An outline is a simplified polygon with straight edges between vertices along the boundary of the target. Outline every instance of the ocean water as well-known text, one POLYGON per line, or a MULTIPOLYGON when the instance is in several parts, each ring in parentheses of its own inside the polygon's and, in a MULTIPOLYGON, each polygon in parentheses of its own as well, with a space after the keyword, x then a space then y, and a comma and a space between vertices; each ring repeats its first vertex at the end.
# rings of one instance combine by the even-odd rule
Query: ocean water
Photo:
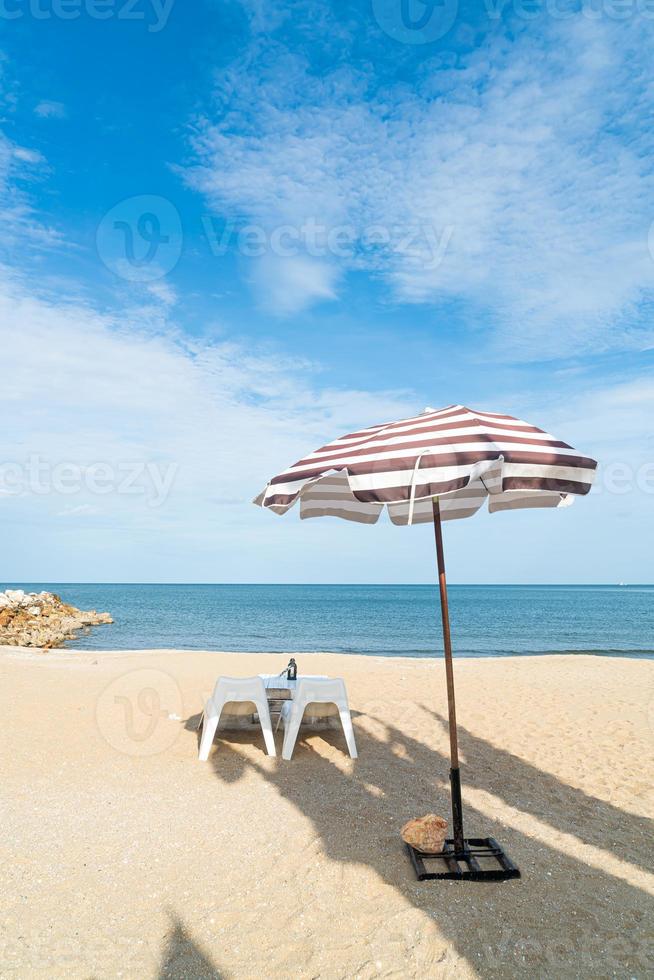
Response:
MULTIPOLYGON (((7 583, 0 587, 20 587, 31 591, 52 590, 79 608, 110 612, 115 624, 95 628, 67 645, 85 650, 168 648, 274 652, 328 651, 388 656, 431 656, 442 650, 438 589, 433 585, 159 585, 7 583)), ((523 655, 553 653, 591 653, 616 656, 654 657, 654 586, 519 586, 451 585, 449 589, 454 654, 461 657, 523 655)))

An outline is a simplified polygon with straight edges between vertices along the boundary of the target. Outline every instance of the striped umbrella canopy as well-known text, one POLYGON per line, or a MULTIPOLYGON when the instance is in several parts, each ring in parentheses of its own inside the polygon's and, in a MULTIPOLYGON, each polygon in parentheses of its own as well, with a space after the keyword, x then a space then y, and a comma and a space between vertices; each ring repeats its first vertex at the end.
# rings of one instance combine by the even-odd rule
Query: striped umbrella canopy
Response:
POLYGON ((430 872, 425 869, 424 855, 407 845, 418 878, 499 879, 519 876, 520 872, 493 838, 464 838, 452 653, 441 521, 468 517, 476 513, 487 497, 490 512, 527 508, 550 508, 571 505, 575 496, 589 493, 598 463, 535 425, 508 415, 477 411, 458 404, 437 410, 429 408, 418 416, 365 428, 338 438, 309 454, 273 478, 253 502, 278 514, 286 513, 299 499, 301 518, 333 516, 365 524, 376 524, 385 506, 394 525, 405 525, 433 521, 437 554, 449 716, 453 834, 442 855, 445 871, 430 872))
POLYGON ((439 496, 441 520, 469 517, 477 511, 487 497, 490 512, 521 508, 566 506, 572 503, 575 495, 588 494, 595 474, 596 461, 578 453, 574 448, 532 424, 510 416, 477 411, 456 404, 440 410, 427 409, 418 416, 366 428, 336 439, 304 457, 272 479, 254 502, 282 515, 299 500, 301 518, 333 516, 362 523, 375 524, 385 506, 393 523, 399 526, 433 520, 432 498, 439 496))

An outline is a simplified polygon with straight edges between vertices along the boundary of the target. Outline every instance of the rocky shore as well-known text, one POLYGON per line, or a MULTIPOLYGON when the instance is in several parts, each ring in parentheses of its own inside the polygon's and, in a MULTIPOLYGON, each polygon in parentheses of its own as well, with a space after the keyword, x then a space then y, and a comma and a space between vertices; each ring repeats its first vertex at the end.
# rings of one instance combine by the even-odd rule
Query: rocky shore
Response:
POLYGON ((49 592, 29 593, 19 589, 9 590, 0 593, 0 645, 12 645, 47 649, 62 646, 66 640, 75 639, 76 630, 102 624, 110 624, 114 621, 108 613, 98 613, 94 610, 90 611, 82 611, 66 603, 57 595, 49 592))

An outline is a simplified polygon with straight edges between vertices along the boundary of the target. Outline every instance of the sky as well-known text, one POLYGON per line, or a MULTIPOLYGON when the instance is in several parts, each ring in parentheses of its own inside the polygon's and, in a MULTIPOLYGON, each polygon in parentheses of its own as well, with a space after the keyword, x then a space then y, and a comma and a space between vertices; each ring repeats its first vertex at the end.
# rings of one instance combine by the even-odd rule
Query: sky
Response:
POLYGON ((453 404, 523 417, 600 461, 596 487, 570 509, 479 515, 445 526, 448 572, 451 582, 653 582, 654 498, 654 351, 653 4, 647 0, 428 0, 323 0, 0 0, 0 397, 3 421, 0 449, 0 580, 20 582, 429 582, 435 573, 430 527, 359 526, 331 519, 301 522, 295 510, 282 519, 250 504, 270 477, 318 446, 348 431, 453 404))

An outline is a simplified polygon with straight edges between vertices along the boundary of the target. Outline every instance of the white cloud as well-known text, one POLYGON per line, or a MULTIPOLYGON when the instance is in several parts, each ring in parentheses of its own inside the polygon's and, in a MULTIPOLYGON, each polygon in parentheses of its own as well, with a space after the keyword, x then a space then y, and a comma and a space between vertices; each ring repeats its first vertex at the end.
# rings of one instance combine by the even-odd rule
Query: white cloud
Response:
MULTIPOLYGON (((257 221, 268 235, 282 223, 300 228, 310 216, 326 226, 390 232, 375 247, 358 244, 348 259, 322 254, 281 255, 270 250, 248 268, 255 288, 273 310, 284 315, 337 296, 342 274, 354 267, 384 277, 400 299, 431 302, 455 295, 490 310, 508 348, 529 353, 643 344, 641 313, 651 274, 646 242, 651 185, 644 154, 648 133, 633 128, 628 141, 617 122, 641 118, 648 98, 646 65, 624 54, 628 26, 616 28, 615 50, 601 24, 574 29, 568 20, 554 60, 535 37, 523 37, 509 54, 498 44, 449 72, 425 70, 414 84, 374 89, 372 74, 339 67, 322 77, 282 49, 268 49, 261 79, 246 67, 251 51, 220 88, 229 103, 224 128, 205 120, 197 126, 197 166, 185 175, 221 213, 257 221), (432 241, 418 234, 410 249, 397 247, 398 237, 427 223, 445 243, 444 261, 434 267, 432 241)), ((74 282, 60 290, 44 269, 40 293, 25 284, 18 269, 0 275, 3 384, 0 393, 5 427, 1 465, 46 466, 48 480, 61 463, 72 467, 81 488, 41 492, 0 486, 6 516, 4 549, 18 578, 221 580, 305 579, 418 580, 433 573, 430 537, 381 526, 371 534, 334 521, 305 526, 257 513, 249 501, 275 471, 340 432, 419 411, 423 401, 409 392, 327 387, 316 364, 231 340, 223 323, 219 343, 185 337, 172 315, 177 296, 169 281, 123 286, 124 306, 111 315, 80 299, 74 282), (111 473, 106 496, 100 475, 111 473)), ((505 523, 498 517, 495 547, 484 537, 491 578, 512 579, 512 568, 532 579, 560 577, 560 553, 573 554, 579 579, 614 573, 613 556, 633 552, 641 569, 651 568, 647 533, 652 497, 585 500, 548 535, 530 514, 521 517, 522 549, 507 549, 505 523), (626 546, 619 508, 630 509, 634 531, 626 546), (596 545, 599 523, 613 538, 596 545)), ((646 461, 651 451, 652 386, 645 378, 595 388, 571 375, 567 402, 558 383, 549 407, 542 391, 511 400, 488 398, 485 409, 520 413, 603 460, 646 461)), ((0 137, 0 214, 5 220, 5 243, 55 245, 59 236, 40 221, 19 183, 42 158, 0 137)), ((447 532, 469 547, 451 550, 456 578, 479 577, 479 524, 447 532)), ((268 11, 252 0, 252 15, 260 31, 268 11)))
POLYGON ((63 103, 57 101, 47 100, 43 100, 36 105, 34 111, 36 115, 42 118, 50 118, 61 119, 66 117, 66 109, 63 103))
POLYGON ((177 294, 173 286, 167 280, 162 279, 151 283, 147 283, 145 287, 148 293, 165 306, 167 307, 175 305, 178 299, 177 294))
POLYGON ((56 516, 61 517, 92 516, 97 514, 100 512, 98 508, 90 504, 81 504, 75 506, 65 507, 62 511, 58 512, 56 516))
POLYGON ((171 527, 198 533, 208 524, 242 521, 252 498, 275 472, 336 433, 413 411, 416 402, 404 392, 329 389, 319 384, 316 365, 223 340, 213 344, 184 338, 171 323, 153 329, 126 309, 114 317, 102 315, 89 306, 49 302, 30 293, 14 279, 0 283, 0 321, 3 325, 3 382, 0 404, 15 420, 4 440, 4 463, 20 467, 28 493, 21 494, 22 513, 93 517, 123 527, 171 527), (155 483, 170 474, 166 499, 153 506, 155 483), (94 472, 99 465, 110 488, 97 496, 94 472), (136 494, 126 483, 130 465, 138 469, 137 485, 146 489, 136 494), (237 501, 242 505, 226 514, 220 504, 237 501))
MULTIPOLYGON (((5 428, 0 474, 5 521, 4 546, 10 575, 20 579, 219 581, 307 580, 416 581, 430 576, 433 562, 430 537, 381 525, 371 534, 340 522, 316 521, 315 526, 299 525, 296 514, 283 520, 256 511, 249 501, 276 471, 339 433, 415 412, 423 405, 412 392, 370 391, 322 386, 317 365, 226 340, 202 343, 185 337, 160 316, 150 323, 128 308, 110 317, 80 303, 52 302, 34 295, 15 278, 0 280, 3 367, 0 412, 13 423, 5 428), (2 487, 8 464, 38 476, 39 484, 2 487)), ((506 548, 506 522, 482 517, 448 530, 453 580, 560 580, 559 552, 563 549, 570 560, 565 573, 573 580, 646 577, 652 495, 637 487, 626 497, 602 491, 576 505, 572 518, 525 517, 511 523, 521 548, 506 548), (494 562, 479 561, 480 539, 494 562)), ((559 385, 549 405, 543 393, 489 399, 485 409, 520 413, 607 464, 625 462, 635 468, 651 460, 651 414, 654 392, 650 381, 643 377, 612 386, 581 385, 572 375, 568 383, 569 399, 559 385)))
POLYGON ((10 252, 14 252, 17 243, 40 250, 58 245, 61 241, 61 235, 58 230, 47 225, 36 212, 21 184, 22 179, 26 177, 32 178, 35 165, 41 166, 46 162, 38 151, 17 145, 0 132, 0 221, 3 230, 1 247, 10 252))
POLYGON ((638 376, 627 381, 586 385, 582 393, 553 409, 552 413, 557 421, 567 418, 570 436, 586 447, 589 453, 596 453, 605 465, 618 462, 627 462, 632 466, 654 463, 654 435, 652 424, 654 413, 654 380, 649 376, 638 376))
POLYGON ((15 145, 13 148, 13 154, 19 161, 30 164, 40 164, 45 162, 44 157, 37 151, 33 149, 15 145))
MULTIPOLYGON (((220 501, 230 502, 230 516, 250 510, 252 498, 272 474, 314 445, 329 439, 336 432, 413 410, 412 400, 401 392, 371 392, 321 387, 318 367, 305 360, 230 342, 224 329, 219 343, 187 338, 170 316, 178 295, 169 280, 124 285, 123 302, 114 314, 100 312, 92 302, 84 302, 75 283, 61 283, 43 274, 39 291, 16 263, 0 268, 0 318, 3 382, 0 392, 1 409, 15 420, 4 434, 0 488, 17 521, 32 522, 37 516, 66 517, 67 526, 84 517, 84 524, 139 529, 175 526, 181 534, 205 535, 207 525, 217 525, 220 501), (128 467, 141 466, 136 485, 143 493, 130 492, 128 467), (96 470, 98 464, 108 486, 106 496, 96 470), (152 501, 165 483, 166 499, 152 501)), ((0 209, 7 217, 6 232, 22 243, 56 241, 56 236, 42 223, 19 184, 26 168, 42 160, 38 153, 15 145, 0 134, 0 209)), ((274 282, 279 308, 289 308, 301 293, 313 299, 333 297, 334 272, 304 258, 275 268, 264 259, 257 274, 274 282)), ((40 114, 50 113, 42 104, 40 114)))
POLYGON ((264 297, 264 306, 281 315, 288 315, 296 313, 316 302, 333 300, 337 298, 336 287, 338 272, 334 264, 302 256, 288 258, 272 255, 266 255, 254 263, 252 279, 260 296, 264 297))
MULTIPOLYGON (((381 83, 372 68, 338 67, 315 74, 306 59, 273 41, 256 43, 218 82, 218 122, 209 117, 198 122, 193 142, 197 163, 184 175, 218 213, 256 221, 268 230, 282 223, 298 228, 311 219, 328 228, 345 224, 361 237, 351 257, 325 261, 331 292, 338 281, 333 269, 365 268, 382 275, 400 300, 436 303, 456 297, 469 303, 498 330, 501 343, 517 357, 561 356, 584 349, 635 348, 651 343, 654 333, 641 308, 654 298, 654 261, 647 244, 653 194, 649 117, 654 99, 649 81, 648 50, 654 25, 645 17, 620 22, 583 17, 539 21, 531 31, 518 31, 513 42, 495 32, 480 48, 447 70, 440 59, 425 63, 411 82, 381 83), (435 264, 425 228, 439 239, 450 229, 443 255, 435 264), (374 249, 361 244, 370 228, 381 228, 387 239, 374 249), (397 246, 403 231, 413 237, 410 251, 397 246)), ((312 300, 311 289, 302 295, 303 277, 288 285, 287 296, 297 290, 298 304, 312 300)), ((271 296, 272 279, 262 287, 271 296)))

